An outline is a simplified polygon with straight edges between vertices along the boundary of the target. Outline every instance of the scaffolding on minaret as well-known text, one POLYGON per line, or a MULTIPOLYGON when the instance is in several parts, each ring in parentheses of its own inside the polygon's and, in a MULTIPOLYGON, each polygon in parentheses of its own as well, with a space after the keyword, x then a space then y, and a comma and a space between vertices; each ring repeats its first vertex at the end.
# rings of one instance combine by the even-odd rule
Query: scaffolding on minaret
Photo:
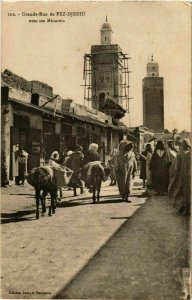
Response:
POLYGON ((121 72, 123 76, 122 79, 122 84, 121 84, 123 89, 123 93, 118 97, 122 98, 122 99, 125 104, 125 108, 128 114, 129 112, 130 114, 130 110, 129 101, 134 98, 130 97, 130 75, 131 71, 129 70, 129 66, 128 61, 132 58, 127 55, 129 54, 125 54, 121 52, 119 52, 120 57, 121 56, 123 63, 121 67, 121 72))
MULTIPOLYGON (((121 98, 123 103, 123 107, 126 109, 127 113, 130 113, 130 107, 129 103, 131 99, 133 99, 130 95, 130 75, 131 71, 129 70, 129 66, 128 61, 132 58, 127 55, 129 54, 125 54, 122 52, 118 52, 120 60, 122 60, 122 65, 119 61, 119 69, 122 75, 122 81, 120 85, 122 89, 122 93, 118 97, 121 98)), ((95 66, 93 62, 94 60, 94 55, 96 55, 97 54, 90 55, 92 54, 85 54, 84 57, 84 63, 83 76, 84 84, 82 85, 84 88, 84 105, 91 106, 92 96, 92 89, 91 91, 92 82, 90 81, 94 80, 94 87, 96 90, 96 77, 95 66)), ((115 87, 115 80, 114 78, 114 89, 115 87)))
POLYGON ((91 77, 92 73, 91 62, 91 54, 85 54, 84 57, 84 64, 83 75, 84 85, 81 86, 84 86, 84 105, 86 105, 90 106, 91 102, 91 77))

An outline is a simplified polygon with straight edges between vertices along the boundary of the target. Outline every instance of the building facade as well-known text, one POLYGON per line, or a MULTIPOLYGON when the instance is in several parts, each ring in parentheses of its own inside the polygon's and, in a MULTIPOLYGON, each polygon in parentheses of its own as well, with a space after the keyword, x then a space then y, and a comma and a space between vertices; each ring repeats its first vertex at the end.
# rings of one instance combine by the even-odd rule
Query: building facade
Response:
POLYGON ((121 126, 117 126, 113 124, 111 116, 97 110, 74 103, 72 99, 62 99, 60 96, 53 94, 53 88, 41 82, 35 81, 28 81, 6 69, 2 74, 2 78, 1 99, 2 103, 1 116, 1 131, 2 147, 1 156, 2 166, 1 170, 2 184, 5 184, 8 180, 13 178, 15 153, 19 144, 29 153, 28 164, 28 171, 35 167, 42 166, 46 164, 52 152, 56 150, 62 156, 69 150, 73 150, 77 144, 82 146, 85 154, 88 149, 89 144, 93 142, 99 144, 99 152, 103 163, 107 161, 113 149, 118 148, 119 143, 123 138, 128 138, 135 142, 137 138, 129 134, 129 130, 125 125, 121 126))
POLYGON ((164 90, 163 77, 159 77, 159 68, 158 63, 153 62, 153 56, 151 60, 147 65, 147 75, 148 76, 143 79, 143 87, 142 85, 143 91, 143 125, 148 128, 152 129, 156 132, 162 132, 164 129, 164 90))

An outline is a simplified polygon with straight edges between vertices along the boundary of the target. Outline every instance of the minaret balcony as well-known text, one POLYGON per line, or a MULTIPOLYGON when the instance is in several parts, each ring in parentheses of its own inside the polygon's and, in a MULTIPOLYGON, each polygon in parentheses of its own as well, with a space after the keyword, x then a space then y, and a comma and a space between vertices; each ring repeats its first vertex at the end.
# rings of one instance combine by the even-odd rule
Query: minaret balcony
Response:
POLYGON ((124 116, 126 112, 126 110, 120 105, 116 103, 113 99, 109 98, 107 98, 104 103, 104 104, 100 109, 108 115, 109 115, 116 119, 120 119, 120 118, 124 117, 124 116))

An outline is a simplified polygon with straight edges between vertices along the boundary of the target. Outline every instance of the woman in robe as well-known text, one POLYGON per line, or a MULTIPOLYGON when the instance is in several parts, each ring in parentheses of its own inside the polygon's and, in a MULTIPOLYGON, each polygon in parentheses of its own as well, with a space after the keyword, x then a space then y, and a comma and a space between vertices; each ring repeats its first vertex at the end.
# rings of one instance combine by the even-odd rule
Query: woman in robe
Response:
POLYGON ((25 178, 27 174, 27 164, 28 154, 25 150, 24 152, 22 145, 19 145, 19 148, 17 152, 16 150, 15 156, 16 160, 18 163, 18 176, 15 177, 15 181, 16 185, 19 185, 21 180, 21 184, 24 185, 25 178))
POLYGON ((151 172, 149 167, 152 155, 152 150, 151 145, 149 142, 146 146, 146 150, 141 153, 140 156, 141 165, 140 178, 143 179, 143 188, 145 188, 146 181, 147 179, 147 186, 151 187, 151 172))
POLYGON ((89 149, 85 156, 83 164, 84 164, 84 166, 82 172, 82 176, 85 182, 86 187, 88 188, 90 192, 92 192, 92 188, 90 183, 91 181, 91 175, 92 169, 94 165, 99 165, 103 173, 103 180, 105 180, 105 174, 103 166, 102 167, 100 156, 98 152, 98 144, 94 143, 92 143, 89 145, 89 149))
MULTIPOLYGON (((53 151, 49 159, 48 164, 48 165, 52 167, 61 169, 61 161, 60 156, 58 152, 59 151, 53 151)), ((60 196, 61 197, 57 199, 60 200, 61 200, 61 199, 63 196, 62 192, 62 188, 59 188, 60 196)))
POLYGON ((158 141, 154 152, 152 156, 150 166, 152 179, 152 183, 157 195, 166 195, 168 191, 169 179, 169 175, 170 159, 168 154, 165 148, 164 142, 162 141, 158 141))
POLYGON ((64 158, 64 163, 62 163, 66 166, 67 165, 67 161, 68 161, 73 152, 74 151, 69 150, 68 152, 67 150, 66 156, 64 158))
POLYGON ((48 165, 54 167, 59 168, 60 166, 60 157, 58 151, 53 151, 53 152, 50 157, 48 163, 48 165))
POLYGON ((117 182, 120 195, 122 196, 122 200, 123 200, 129 203, 131 202, 129 199, 130 193, 131 195, 132 180, 135 176, 135 173, 137 169, 137 164, 136 160, 135 155, 133 152, 133 146, 132 142, 127 140, 124 140, 120 142, 119 149, 119 153, 115 156, 114 161, 114 168, 117 182))
POLYGON ((66 163, 66 166, 72 170, 73 172, 73 174, 69 184, 69 186, 72 186, 74 191, 74 196, 77 196, 76 189, 76 188, 80 188, 80 191, 82 195, 83 193, 83 185, 82 181, 80 177, 80 168, 82 167, 84 158, 83 149, 81 146, 77 145, 74 152, 72 153, 66 163))
POLYGON ((150 165, 152 157, 153 151, 151 145, 152 144, 148 144, 147 150, 148 150, 146 158, 146 176, 147 184, 146 184, 148 189, 151 189, 152 187, 152 179, 150 165))
POLYGON ((98 144, 94 143, 93 143, 89 145, 89 149, 85 156, 84 160, 84 164, 86 164, 90 162, 96 161, 100 161, 100 156, 98 152, 98 144))
POLYGON ((191 143, 189 139, 184 139, 181 144, 181 149, 174 160, 170 169, 170 176, 169 193, 169 197, 172 201, 173 206, 177 209, 178 213, 185 214, 189 214, 190 212, 191 194, 191 143))
POLYGON ((116 154, 117 156, 118 150, 116 149, 114 149, 112 153, 111 157, 108 161, 108 164, 111 169, 110 173, 110 177, 111 181, 109 186, 117 185, 116 184, 116 180, 114 168, 114 161, 116 154))
POLYGON ((171 163, 170 168, 177 155, 177 148, 176 150, 174 142, 173 140, 169 140, 167 143, 167 150, 170 160, 171 163))

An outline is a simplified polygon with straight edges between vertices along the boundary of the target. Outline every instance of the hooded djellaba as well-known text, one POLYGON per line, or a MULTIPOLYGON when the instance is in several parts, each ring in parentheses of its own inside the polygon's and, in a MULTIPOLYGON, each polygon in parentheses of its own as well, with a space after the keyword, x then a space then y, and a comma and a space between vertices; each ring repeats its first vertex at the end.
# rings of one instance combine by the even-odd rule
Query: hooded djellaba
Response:
POLYGON ((181 149, 177 155, 171 166, 170 171, 170 181, 169 188, 168 193, 169 191, 169 197, 171 200, 173 205, 176 209, 178 213, 179 214, 188 215, 190 214, 191 194, 191 143, 189 139, 184 139, 181 144, 181 149))
POLYGON ((177 151, 178 152, 175 146, 175 144, 173 140, 168 140, 167 145, 167 151, 170 158, 170 163, 171 161, 170 168, 177 155, 177 151))
POLYGON ((150 143, 149 142, 146 146, 145 152, 144 150, 140 155, 141 169, 140 173, 140 177, 143 181, 143 188, 145 188, 146 184, 146 178, 147 180, 147 187, 151 187, 152 183, 151 182, 151 172, 149 168, 150 160, 151 162, 152 152, 152 148, 150 143))
POLYGON ((135 173, 137 169, 137 164, 136 160, 135 155, 133 152, 133 146, 132 142, 127 140, 124 140, 120 142, 119 147, 119 152, 114 158, 114 169, 117 182, 120 195, 121 195, 123 200, 127 202, 131 202, 129 199, 129 195, 131 194, 132 178, 136 177, 135 176, 135 173))
POLYGON ((74 196, 76 196, 77 195, 76 190, 76 188, 80 188, 81 194, 83 193, 83 185, 82 181, 80 177, 80 168, 82 167, 84 158, 83 149, 80 145, 76 145, 75 151, 72 153, 66 163, 66 166, 70 168, 73 172, 72 178, 71 179, 70 184, 74 189, 74 196))
POLYGON ((118 153, 118 149, 113 149, 111 157, 108 161, 108 164, 111 170, 110 173, 110 180, 111 178, 110 186, 116 185, 116 178, 114 168, 114 163, 115 157, 118 153))
POLYGON ((105 179, 105 174, 103 166, 102 167, 100 156, 98 152, 98 144, 94 143, 91 143, 89 146, 88 151, 85 156, 83 164, 84 164, 84 166, 82 172, 82 178, 84 179, 86 187, 89 188, 90 193, 92 191, 91 186, 91 177, 92 169, 95 165, 99 165, 99 166, 103 173, 103 179, 105 179))
POLYGON ((100 159, 101 161, 100 156, 98 152, 98 144, 94 143, 92 143, 89 145, 89 149, 85 156, 84 161, 84 165, 90 162, 96 161, 100 161, 100 159))
POLYGON ((171 162, 170 163, 170 158, 165 148, 164 142, 162 141, 158 141, 154 152, 151 159, 150 166, 152 179, 152 183, 157 195, 166 195, 168 191, 169 179, 169 169, 171 162))
POLYGON ((16 185, 19 185, 21 180, 21 184, 24 185, 26 174, 27 176, 27 165, 28 153, 25 151, 24 150, 22 145, 19 145, 19 147, 18 151, 15 152, 15 161, 18 167, 17 173, 18 172, 17 176, 15 177, 15 181, 16 185))
POLYGON ((60 157, 58 151, 53 151, 49 159, 48 164, 49 166, 59 168, 60 166, 60 157))

